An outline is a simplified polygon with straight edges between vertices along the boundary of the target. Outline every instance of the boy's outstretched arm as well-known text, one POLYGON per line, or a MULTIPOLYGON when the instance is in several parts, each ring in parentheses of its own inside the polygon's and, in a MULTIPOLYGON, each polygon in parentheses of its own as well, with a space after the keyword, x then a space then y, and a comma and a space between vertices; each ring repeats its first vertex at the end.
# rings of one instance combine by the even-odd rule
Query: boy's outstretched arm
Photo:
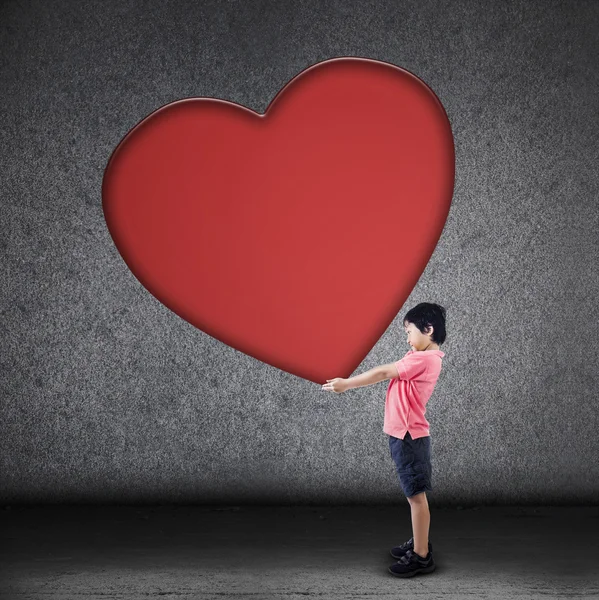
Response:
POLYGON ((389 379, 398 377, 397 369, 394 363, 390 363, 376 367, 357 376, 346 379, 338 378, 327 380, 327 383, 323 384, 322 389, 326 391, 332 391, 338 393, 342 393, 348 389, 370 385, 389 379))

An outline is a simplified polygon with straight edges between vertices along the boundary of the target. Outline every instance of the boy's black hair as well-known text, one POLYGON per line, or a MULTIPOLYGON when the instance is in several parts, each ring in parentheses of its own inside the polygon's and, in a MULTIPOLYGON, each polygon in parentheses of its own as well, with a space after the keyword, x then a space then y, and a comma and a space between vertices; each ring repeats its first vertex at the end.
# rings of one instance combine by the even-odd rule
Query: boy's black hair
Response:
POLYGON ((406 322, 412 323, 418 328, 420 332, 424 334, 429 326, 433 327, 432 341, 440 345, 445 341, 446 337, 445 319, 446 311, 443 307, 437 304, 427 303, 420 303, 406 313, 403 320, 404 326, 406 322))

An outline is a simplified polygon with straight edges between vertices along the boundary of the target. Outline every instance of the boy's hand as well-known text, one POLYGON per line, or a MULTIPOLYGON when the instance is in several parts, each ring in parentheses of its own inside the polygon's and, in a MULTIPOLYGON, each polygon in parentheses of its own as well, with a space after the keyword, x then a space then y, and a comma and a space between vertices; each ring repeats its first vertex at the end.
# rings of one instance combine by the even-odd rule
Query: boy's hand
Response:
POLYGON ((331 391, 337 393, 342 393, 348 389, 347 380, 342 378, 336 378, 329 380, 325 380, 328 382, 322 385, 322 389, 327 391, 331 391))

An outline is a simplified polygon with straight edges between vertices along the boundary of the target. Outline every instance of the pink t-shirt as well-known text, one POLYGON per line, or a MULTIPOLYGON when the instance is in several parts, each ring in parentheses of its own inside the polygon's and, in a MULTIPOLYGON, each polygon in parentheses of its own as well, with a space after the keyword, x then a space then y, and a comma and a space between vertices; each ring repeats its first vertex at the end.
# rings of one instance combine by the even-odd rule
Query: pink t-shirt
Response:
POLYGON ((426 404, 431 396, 440 373, 442 365, 442 357, 446 354, 439 350, 414 351, 410 349, 403 358, 395 363, 399 376, 390 380, 386 395, 384 423, 383 431, 387 434, 402 439, 408 430, 413 439, 430 435, 429 430, 429 423, 425 417, 426 404))

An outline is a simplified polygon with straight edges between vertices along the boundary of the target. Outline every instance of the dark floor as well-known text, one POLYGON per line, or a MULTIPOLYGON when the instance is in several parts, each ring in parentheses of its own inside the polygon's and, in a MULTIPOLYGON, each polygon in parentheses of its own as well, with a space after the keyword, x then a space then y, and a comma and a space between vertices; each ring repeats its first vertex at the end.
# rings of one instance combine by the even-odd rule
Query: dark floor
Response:
POLYGON ((396 506, 352 507, 104 507, 82 506, 11 507, 0 511, 2 537, 0 599, 92 599, 123 598, 200 599, 250 598, 258 600, 309 598, 435 599, 489 598, 546 599, 599 598, 599 507, 505 507, 462 509, 431 509, 431 536, 437 568, 435 572, 402 580, 386 572, 392 561, 387 549, 412 537, 408 503, 396 506))

